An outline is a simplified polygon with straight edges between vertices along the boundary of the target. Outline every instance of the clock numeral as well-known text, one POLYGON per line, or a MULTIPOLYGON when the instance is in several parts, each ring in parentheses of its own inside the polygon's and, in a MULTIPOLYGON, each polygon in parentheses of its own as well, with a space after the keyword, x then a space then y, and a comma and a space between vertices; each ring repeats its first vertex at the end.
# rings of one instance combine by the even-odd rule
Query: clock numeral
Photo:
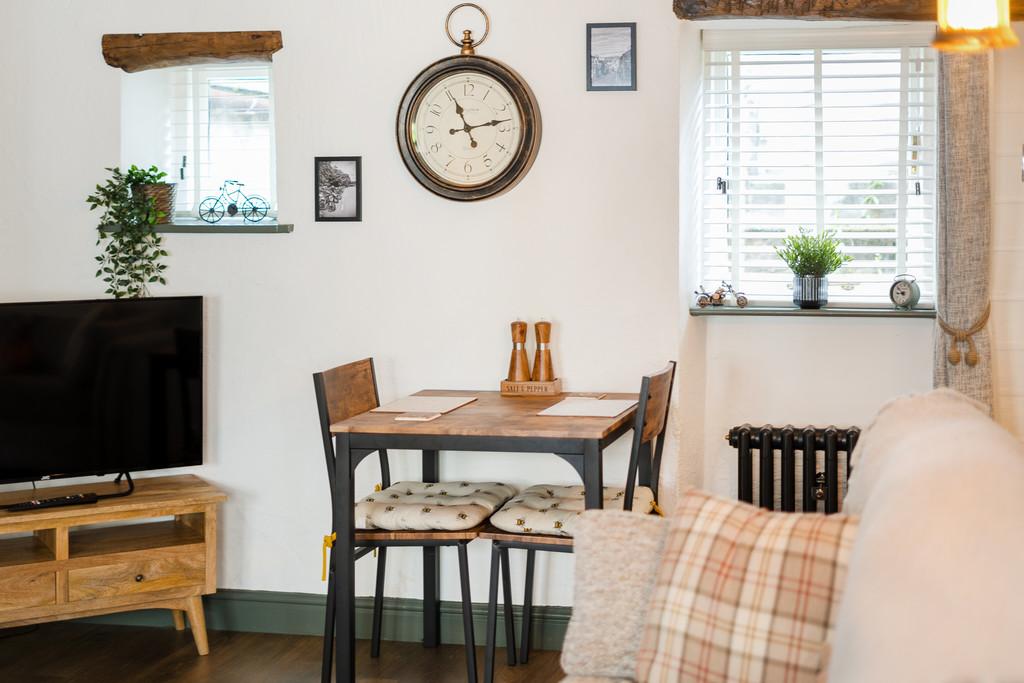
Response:
POLYGON ((442 148, 442 147, 441 143, 436 143, 430 146, 430 148, 431 152, 435 153, 439 152, 442 148))
POLYGON ((492 89, 490 88, 489 87, 483 98, 482 97, 482 101, 486 101, 487 98, 490 93, 491 93, 492 89))
POLYGON ((506 122, 501 124, 498 128, 498 133, 504 133, 509 132, 514 129, 512 129, 511 125, 506 122))
POLYGON ((507 151, 507 148, 503 145, 500 143, 496 143, 496 145, 500 150, 504 152, 507 151))
POLYGON ((472 96, 475 89, 475 84, 468 82, 464 84, 464 96, 468 97, 472 96))
POLYGON ((436 127, 432 125, 425 126, 425 130, 427 134, 434 134, 436 131, 436 127))
POLYGON ((447 169, 455 159, 454 157, 450 157, 446 164, 445 163, 445 168, 447 169))
POLYGON ((465 172, 467 175, 471 173, 472 173, 473 168, 471 164, 467 161, 465 164, 464 168, 465 172))
POLYGON ((493 160, 491 159, 487 156, 485 156, 483 160, 484 162, 485 167, 489 169, 493 166, 493 160))
POLYGON ((442 112, 442 109, 440 105, 435 103, 430 107, 429 112, 435 116, 440 117, 442 112))
POLYGON ((508 108, 508 104, 506 103, 501 107, 494 110, 497 112, 503 112, 507 110, 508 108))

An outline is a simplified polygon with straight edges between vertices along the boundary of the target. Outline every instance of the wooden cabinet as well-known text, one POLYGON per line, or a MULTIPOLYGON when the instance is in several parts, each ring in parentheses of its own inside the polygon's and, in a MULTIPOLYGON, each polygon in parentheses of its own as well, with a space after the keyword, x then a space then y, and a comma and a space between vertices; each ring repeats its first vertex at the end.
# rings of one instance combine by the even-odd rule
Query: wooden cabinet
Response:
MULTIPOLYGON (((95 504, 14 513, 0 510, 0 628, 132 610, 159 608, 173 610, 176 628, 184 628, 183 612, 188 614, 199 654, 208 653, 201 597, 216 591, 217 506, 227 495, 197 477, 184 475, 137 480, 135 492, 130 496, 102 500, 95 504)), ((106 483, 45 489, 36 495, 51 497, 91 491, 102 493, 106 483)), ((32 497, 29 491, 0 494, 0 506, 32 497)))

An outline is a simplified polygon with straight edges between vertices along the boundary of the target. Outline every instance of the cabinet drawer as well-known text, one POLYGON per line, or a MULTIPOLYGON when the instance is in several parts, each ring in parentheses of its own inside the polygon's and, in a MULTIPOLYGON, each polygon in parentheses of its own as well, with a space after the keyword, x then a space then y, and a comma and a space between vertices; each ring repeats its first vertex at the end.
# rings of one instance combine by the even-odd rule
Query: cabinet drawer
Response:
POLYGON ((205 555, 200 551, 192 553, 182 553, 135 561, 70 570, 68 574, 68 601, 77 601, 135 594, 192 586, 202 586, 205 580, 205 555))
POLYGON ((56 601, 56 576, 54 570, 46 571, 35 571, 18 568, 14 569, 0 570, 0 613, 7 610, 48 605, 53 605, 56 601))

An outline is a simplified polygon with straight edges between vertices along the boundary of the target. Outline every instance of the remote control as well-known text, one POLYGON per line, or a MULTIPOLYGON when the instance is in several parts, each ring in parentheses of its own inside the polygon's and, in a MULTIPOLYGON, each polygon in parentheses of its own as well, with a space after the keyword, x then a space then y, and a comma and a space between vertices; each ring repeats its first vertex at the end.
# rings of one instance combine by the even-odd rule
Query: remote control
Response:
POLYGON ((77 494, 52 498, 31 500, 6 506, 7 511, 14 512, 35 510, 52 507, 83 504, 90 504, 98 502, 98 494, 90 493, 77 494))

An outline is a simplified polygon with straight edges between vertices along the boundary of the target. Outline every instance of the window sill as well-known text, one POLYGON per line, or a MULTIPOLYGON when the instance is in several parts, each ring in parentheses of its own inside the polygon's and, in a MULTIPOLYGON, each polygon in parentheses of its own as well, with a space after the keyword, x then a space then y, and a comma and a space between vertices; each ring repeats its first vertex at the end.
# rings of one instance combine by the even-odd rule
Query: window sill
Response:
MULTIPOLYGON (((293 233, 294 224, 279 223, 276 219, 258 223, 221 222, 216 224, 210 224, 200 220, 177 220, 172 223, 154 225, 154 232, 162 234, 280 234, 293 233)), ((116 232, 120 227, 113 225, 109 225, 104 227, 106 232, 116 232)))
POLYGON ((937 316, 934 308, 920 308, 908 311, 900 310, 890 307, 855 307, 829 306, 819 309, 801 309, 795 306, 751 306, 740 308, 733 305, 701 308, 690 308, 690 316, 783 317, 853 317, 876 318, 933 319, 937 316))

